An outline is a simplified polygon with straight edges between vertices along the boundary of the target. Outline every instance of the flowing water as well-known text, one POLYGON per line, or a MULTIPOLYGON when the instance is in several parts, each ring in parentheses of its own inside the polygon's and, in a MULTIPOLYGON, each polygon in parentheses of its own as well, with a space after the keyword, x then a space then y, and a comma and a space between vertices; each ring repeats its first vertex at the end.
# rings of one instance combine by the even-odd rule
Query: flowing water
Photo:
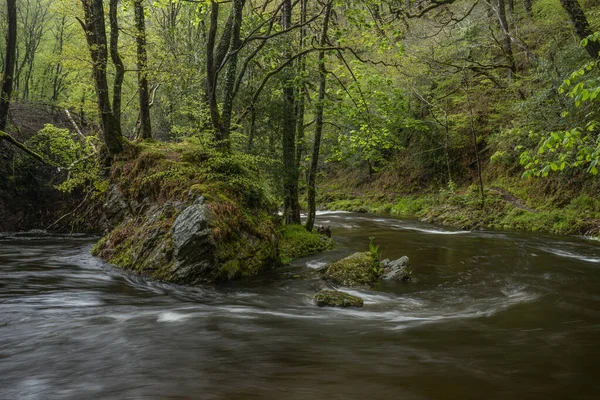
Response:
POLYGON ((186 287, 156 283, 117 270, 88 255, 95 238, 17 234, 0 236, 0 399, 598 399, 600 395, 600 243, 589 239, 490 231, 464 232, 403 220, 347 213, 321 213, 317 223, 331 226, 339 245, 336 250, 296 261, 293 265, 256 278, 220 286, 186 287), (415 278, 411 284, 384 284, 374 291, 351 290, 366 299, 363 309, 318 308, 311 303, 317 281, 294 278, 298 273, 366 248, 372 235, 387 259, 409 255, 415 278))

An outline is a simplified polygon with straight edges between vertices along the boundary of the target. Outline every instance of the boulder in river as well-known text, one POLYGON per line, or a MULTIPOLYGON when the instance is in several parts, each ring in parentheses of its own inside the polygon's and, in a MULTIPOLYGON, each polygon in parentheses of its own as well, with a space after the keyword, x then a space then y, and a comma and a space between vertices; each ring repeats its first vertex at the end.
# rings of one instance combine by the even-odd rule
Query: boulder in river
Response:
POLYGON ((327 289, 325 289, 320 291, 314 296, 314 300, 317 305, 321 307, 363 307, 363 300, 359 297, 351 295, 345 292, 327 289))
POLYGON ((409 266, 409 259, 406 255, 396 260, 391 261, 388 259, 383 260, 380 264, 383 269, 381 276, 381 279, 387 281, 400 281, 405 282, 410 280, 412 273, 409 266))
POLYGON ((125 152, 111 165, 110 178, 111 183, 103 206, 108 233, 95 245, 92 253, 121 268, 135 271, 150 278, 172 283, 187 284, 222 281, 254 275, 279 264, 276 206, 265 195, 252 171, 243 167, 238 160, 212 154, 212 162, 197 161, 199 148, 189 145, 145 143, 127 144, 125 152))
POLYGON ((357 252, 330 265, 325 272, 325 278, 335 284, 345 286, 359 286, 370 285, 378 280, 380 270, 379 263, 370 252, 357 252))

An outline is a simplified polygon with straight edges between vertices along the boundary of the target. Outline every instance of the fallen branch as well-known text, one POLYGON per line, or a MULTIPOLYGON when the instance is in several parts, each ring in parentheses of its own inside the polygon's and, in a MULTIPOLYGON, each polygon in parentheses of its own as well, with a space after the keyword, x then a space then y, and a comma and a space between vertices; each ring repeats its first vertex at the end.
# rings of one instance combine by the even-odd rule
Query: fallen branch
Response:
POLYGON ((65 218, 73 214, 80 208, 85 204, 89 196, 93 191, 92 189, 91 191, 87 192, 84 198, 80 204, 74 209, 70 212, 66 214, 65 214, 58 219, 47 227, 46 230, 48 230, 55 225, 65 218))
POLYGON ((9 134, 0 130, 0 141, 4 140, 7 141, 21 150, 33 158, 37 160, 46 165, 53 166, 53 165, 42 157, 42 156, 30 149, 26 146, 18 141, 9 134))
MULTIPOLYGON (((80 129, 73 118, 72 117, 68 109, 64 109, 66 115, 78 134, 79 134, 84 142, 85 144, 86 140, 86 137, 80 129)), ((94 151, 95 152, 97 151, 96 147, 91 141, 90 144, 94 151)))

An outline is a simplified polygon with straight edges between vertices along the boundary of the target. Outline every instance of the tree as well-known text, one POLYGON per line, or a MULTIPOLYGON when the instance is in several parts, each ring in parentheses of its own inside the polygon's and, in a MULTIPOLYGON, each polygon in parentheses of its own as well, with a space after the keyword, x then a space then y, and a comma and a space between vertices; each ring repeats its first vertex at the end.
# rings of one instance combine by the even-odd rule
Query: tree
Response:
MULTIPOLYGON (((317 172, 324 119, 323 118, 323 113, 326 89, 327 70, 325 64, 325 50, 320 50, 318 55, 319 71, 319 86, 318 99, 315 108, 316 119, 315 122, 315 134, 311 161, 308 178, 308 216, 306 224, 306 230, 311 231, 313 230, 316 213, 316 176, 317 172)), ((326 7, 322 30, 319 44, 321 48, 324 48, 327 42, 327 37, 332 5, 331 0, 326 7)))
MULTIPOLYGON (((587 18, 583 10, 577 0, 559 0, 562 6, 569 16, 577 34, 582 41, 594 33, 590 26, 587 18)), ((590 56, 595 59, 599 58, 600 48, 600 42, 591 41, 584 47, 590 56)))
MULTIPOLYGON (((296 157, 295 89, 293 84, 294 76, 294 69, 291 63, 282 72, 283 76, 282 81, 283 86, 282 91, 283 95, 282 102, 282 148, 283 176, 284 218, 287 224, 300 224, 300 209, 298 197, 298 183, 299 175, 296 157)), ((284 0, 283 5, 281 21, 282 30, 290 29, 292 25, 292 4, 291 0, 284 0)), ((292 53, 289 44, 286 44, 286 58, 291 59, 292 53)))
POLYGON ((0 94, 0 131, 4 131, 6 128, 11 96, 13 89, 13 81, 15 69, 16 42, 17 40, 17 17, 16 0, 7 0, 7 5, 8 29, 6 43, 6 48, 4 62, 4 68, 2 80, 2 86, 0 94))
POLYGON ((109 153, 111 155, 119 153, 123 150, 121 127, 118 120, 115 115, 110 103, 107 76, 107 60, 108 56, 106 32, 104 16, 104 8, 102 0, 81 0, 84 11, 84 20, 79 21, 85 33, 92 61, 92 65, 94 80, 96 88, 98 110, 100 115, 103 137, 109 153))
POLYGON ((150 105, 148 84, 147 71, 147 60, 146 37, 145 20, 143 0, 134 0, 134 8, 136 29, 137 59, 139 103, 140 110, 139 125, 139 136, 144 139, 151 138, 152 136, 151 130, 150 105))
POLYGON ((113 101, 112 106, 114 117, 119 127, 121 123, 121 108, 122 88, 125 75, 125 68, 118 49, 119 37, 118 8, 118 4, 119 0, 110 0, 109 6, 110 36, 110 53, 111 59, 115 68, 115 75, 113 85, 113 101))
POLYGON ((22 60, 17 61, 14 82, 15 90, 19 91, 20 97, 25 99, 29 98, 30 86, 35 58, 46 29, 46 23, 49 11, 48 4, 42 0, 34 0, 32 5, 32 0, 24 0, 20 2, 19 13, 22 28, 21 41, 17 46, 17 59, 19 59, 19 53, 23 54, 22 60))

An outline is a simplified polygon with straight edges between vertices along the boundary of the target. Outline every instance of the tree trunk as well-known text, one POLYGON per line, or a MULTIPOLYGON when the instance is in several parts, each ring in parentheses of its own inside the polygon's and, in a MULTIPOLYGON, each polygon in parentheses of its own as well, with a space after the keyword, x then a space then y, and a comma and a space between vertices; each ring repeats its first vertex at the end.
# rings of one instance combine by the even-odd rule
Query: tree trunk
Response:
POLYGON ((217 139, 222 143, 222 147, 226 150, 230 150, 230 145, 229 141, 230 137, 231 122, 233 107, 233 101, 235 84, 237 73, 237 67, 238 53, 242 44, 240 36, 242 21, 242 16, 243 8, 245 4, 245 0, 233 0, 231 35, 228 54, 229 58, 227 64, 227 68, 225 80, 223 108, 221 120, 222 122, 222 128, 217 139))
POLYGON ((254 106, 252 106, 250 110, 251 120, 249 130, 247 147, 246 151, 251 154, 253 151, 254 139, 255 135, 256 123, 256 111, 254 106))
POLYGON ((80 21, 86 35, 92 61, 93 73, 97 95, 97 103, 101 119, 101 123, 104 140, 110 154, 116 154, 123 151, 121 127, 113 112, 110 103, 108 85, 106 72, 108 55, 107 50, 106 30, 105 26, 103 0, 81 0, 84 10, 85 18, 84 22, 80 21))
POLYGON ((109 18, 111 31, 110 34, 110 53, 111 59, 115 67, 115 78, 113 84, 113 101, 112 108, 116 121, 120 126, 121 120, 121 107, 122 87, 124 79, 125 69, 122 60, 118 51, 119 29, 117 10, 118 4, 118 0, 110 0, 109 7, 109 18))
POLYGON ((506 9, 505 0, 498 0, 498 12, 497 10, 499 24, 502 31, 502 44, 503 50, 508 61, 510 66, 509 74, 508 78, 511 79, 516 72, 516 65, 514 59, 510 34, 508 22, 506 16, 506 9))
POLYGON ((16 53, 17 25, 16 0, 7 0, 7 14, 8 30, 6 42, 6 49, 2 82, 2 88, 0 94, 0 130, 3 131, 6 129, 8 115, 13 87, 13 81, 15 66, 16 53))
POLYGON ((134 0, 135 23, 137 32, 136 34, 137 52, 138 84, 140 115, 139 136, 143 139, 152 138, 151 129, 150 106, 147 73, 147 59, 146 38, 145 23, 144 8, 141 0, 134 0))
POLYGON ((48 165, 52 165, 47 161, 40 155, 21 143, 15 139, 10 135, 0 130, 0 143, 6 141, 12 144, 30 156, 34 158, 42 163, 48 165))
MULTIPOLYGON (((560 0, 562 6, 569 16, 579 38, 582 40, 594 33, 590 26, 585 14, 577 0, 560 0)), ((599 58, 600 46, 600 42, 589 41, 585 48, 592 58, 596 59, 599 58)))
MULTIPOLYGON (((310 168, 308 178, 308 215, 306 223, 306 229, 311 232, 314 226, 316 211, 316 178, 320 149, 320 145, 323 127, 324 102, 325 98, 327 71, 325 65, 325 53, 322 49, 319 53, 319 87, 318 100, 315 106, 316 121, 315 122, 315 134, 310 168)), ((331 0, 327 5, 324 18, 323 27, 320 40, 320 47, 326 46, 326 41, 332 5, 331 0)))
POLYGON ((209 107, 212 125, 217 132, 221 130, 221 121, 216 94, 216 89, 217 79, 215 63, 215 57, 214 53, 218 26, 219 3, 213 0, 211 2, 210 26, 207 38, 206 51, 206 96, 209 107))
MULTIPOLYGON (((283 213, 286 224, 301 224, 300 209, 298 195, 298 187, 299 173, 296 158, 295 91, 293 84, 294 72, 294 67, 290 64, 283 73, 283 120, 282 145, 283 171, 284 209, 283 213)), ((282 30, 288 29, 291 25, 292 17, 292 0, 284 0, 282 11, 282 30)), ((291 49, 286 49, 286 55, 291 58, 291 49)))
MULTIPOLYGON (((50 100, 53 102, 57 101, 60 93, 62 89, 62 81, 61 74, 63 69, 60 60, 56 65, 54 69, 54 74, 52 82, 52 95, 50 100)), ((66 22, 66 16, 63 16, 60 21, 60 23, 56 37, 57 40, 56 51, 58 55, 62 56, 64 43, 64 30, 66 22)))
MULTIPOLYGON (((305 148, 305 132, 304 128, 305 106, 304 79, 306 68, 306 60, 304 55, 298 59, 299 66, 298 71, 302 80, 298 92, 298 101, 296 109, 296 160, 297 168, 299 169, 303 156, 305 148)), ((303 26, 306 22, 307 16, 307 0, 301 0, 301 23, 303 26)), ((306 38, 306 28, 304 25, 300 30, 300 42, 299 40, 300 50, 304 49, 306 38)))
POLYGON ((533 0, 524 0, 524 8, 528 15, 532 16, 532 6, 533 0))
POLYGON ((480 160, 475 129, 472 106, 470 99, 468 83, 465 89, 464 89, 468 106, 469 112, 470 126, 472 142, 474 149, 479 183, 481 200, 481 208, 483 208, 485 203, 485 198, 483 181, 482 176, 482 168, 480 160))

